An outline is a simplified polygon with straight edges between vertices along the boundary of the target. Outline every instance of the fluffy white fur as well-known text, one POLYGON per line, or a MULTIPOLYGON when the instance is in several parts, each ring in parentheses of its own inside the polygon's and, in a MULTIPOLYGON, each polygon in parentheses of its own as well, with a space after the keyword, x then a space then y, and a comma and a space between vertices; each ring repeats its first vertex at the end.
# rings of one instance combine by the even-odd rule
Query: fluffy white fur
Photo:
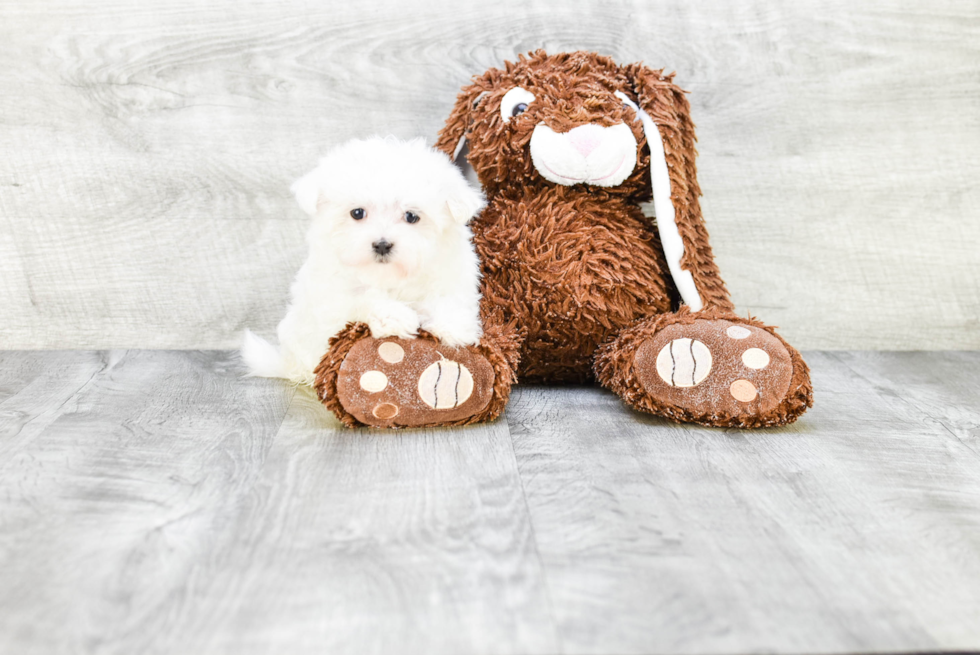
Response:
POLYGON ((297 383, 313 384, 315 368, 328 348, 328 340, 352 320, 369 324, 373 337, 411 337, 421 327, 453 346, 478 343, 482 331, 479 316, 479 266, 467 223, 483 206, 484 200, 445 155, 425 145, 421 138, 409 142, 377 137, 345 143, 332 151, 309 173, 291 187, 301 208, 313 217, 308 234, 309 255, 291 288, 291 305, 278 328, 279 348, 246 330, 241 354, 255 376, 286 378, 297 383), (388 255, 379 255, 372 245, 384 240, 393 246, 388 255), (412 225, 406 219, 406 212, 413 212, 421 219, 412 225), (350 211, 363 208, 365 217, 355 221, 350 211))

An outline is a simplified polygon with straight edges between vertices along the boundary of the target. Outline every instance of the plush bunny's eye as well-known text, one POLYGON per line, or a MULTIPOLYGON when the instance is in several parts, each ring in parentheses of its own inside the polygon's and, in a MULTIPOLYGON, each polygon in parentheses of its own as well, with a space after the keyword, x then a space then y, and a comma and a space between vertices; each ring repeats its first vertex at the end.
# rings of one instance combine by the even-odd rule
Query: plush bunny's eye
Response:
POLYGON ((632 110, 634 114, 634 121, 639 121, 639 112, 638 107, 635 102, 630 99, 626 94, 618 90, 615 94, 621 101, 624 108, 632 110))
POLYGON ((528 91, 520 87, 515 87, 507 92, 502 99, 500 109, 502 119, 507 122, 513 117, 518 115, 526 110, 531 103, 535 100, 535 96, 528 91))

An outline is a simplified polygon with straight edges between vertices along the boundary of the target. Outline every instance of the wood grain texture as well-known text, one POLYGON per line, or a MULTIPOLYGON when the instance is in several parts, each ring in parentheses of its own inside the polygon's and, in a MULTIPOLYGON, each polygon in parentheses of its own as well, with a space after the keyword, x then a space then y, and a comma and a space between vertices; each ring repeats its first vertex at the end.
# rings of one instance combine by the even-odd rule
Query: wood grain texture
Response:
POLYGON ((975 476, 980 456, 933 417, 944 414, 956 417, 960 429, 976 428, 977 396, 959 407, 958 384, 975 389, 980 377, 971 354, 917 355, 918 369, 909 368, 911 356, 807 353, 814 371, 815 407, 791 427, 756 432, 712 430, 673 424, 627 411, 613 395, 589 388, 517 388, 507 414, 565 653, 835 653, 978 649, 980 638, 980 480, 975 476), (905 372, 895 383, 879 382, 883 368, 905 372))
POLYGON ((624 653, 779 654, 980 650, 980 453, 975 440, 980 419, 980 368, 976 353, 809 353, 819 403, 792 427, 764 431, 712 430, 674 424, 627 411, 613 395, 595 388, 517 387, 504 421, 472 428, 389 432, 343 430, 309 392, 272 381, 243 379, 236 355, 218 352, 0 352, 0 653, 624 653))
POLYGON ((980 15, 975 2, 890 0, 869 5, 838 0, 787 5, 665 2, 427 2, 189 1, 93 3, 89 0, 0 1, 0 258, 0 348, 232 347, 245 325, 269 335, 284 312, 288 285, 304 257, 304 220, 288 194, 288 183, 310 168, 324 149, 352 136, 380 133, 434 136, 468 77, 528 49, 588 49, 673 70, 690 93, 700 141, 700 173, 705 212, 721 268, 739 308, 780 326, 788 339, 800 348, 980 348, 980 185, 980 81, 974 71, 980 48, 980 15))
POLYGON ((161 652, 179 632, 212 620, 211 607, 201 607, 195 599, 213 583, 214 568, 209 559, 236 535, 228 529, 240 502, 254 490, 255 479, 285 413, 291 390, 266 380, 242 380, 237 357, 228 353, 115 352, 103 353, 4 353, 0 358, 3 459, 0 470, 0 651, 24 653, 93 652, 161 652))
POLYGON ((863 352, 838 352, 832 356, 876 388, 879 393, 897 404, 896 410, 921 414, 926 422, 942 427, 980 456, 980 363, 980 353, 972 352, 941 353, 933 352, 885 353, 863 352), (909 408, 900 409, 903 404, 909 408))
POLYGON ((552 653, 558 646, 506 423, 463 430, 367 434, 343 429, 305 388, 297 393, 278 381, 240 379, 243 368, 233 353, 118 351, 111 353, 8 353, 0 356, 0 455, 0 652, 197 653, 552 653))
POLYGON ((447 653, 556 653, 556 634, 507 426, 503 422, 469 428, 393 432, 345 429, 325 411, 312 393, 300 388, 248 503, 243 505, 234 526, 235 543, 220 554, 222 581, 238 585, 235 597, 204 599, 225 602, 223 615, 195 634, 184 634, 175 652, 192 652, 203 642, 214 653, 447 653))
POLYGON ((504 420, 471 428, 393 432, 342 429, 309 392, 272 381, 245 379, 235 354, 216 352, 0 352, 0 652, 17 653, 689 653, 694 654, 899 652, 980 649, 980 456, 975 439, 980 421, 980 368, 976 353, 810 353, 818 404, 791 427, 763 431, 713 430, 672 424, 628 411, 613 395, 595 388, 517 387, 504 420))

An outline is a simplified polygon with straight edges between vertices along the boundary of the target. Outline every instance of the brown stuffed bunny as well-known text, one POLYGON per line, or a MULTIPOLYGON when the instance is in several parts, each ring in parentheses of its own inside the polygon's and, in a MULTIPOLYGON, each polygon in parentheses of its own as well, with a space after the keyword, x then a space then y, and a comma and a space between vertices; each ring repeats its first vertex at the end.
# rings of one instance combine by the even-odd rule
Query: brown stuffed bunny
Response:
POLYGON ((483 74, 463 90, 435 146, 455 158, 463 151, 485 190, 489 205, 471 225, 482 268, 484 338, 477 348, 449 349, 424 333, 416 340, 373 339, 364 325, 352 325, 334 339, 317 372, 317 389, 325 404, 350 426, 399 427, 463 424, 492 419, 502 411, 515 377, 527 383, 579 383, 597 380, 635 409, 677 420, 712 426, 759 427, 791 423, 813 403, 808 369, 798 352, 764 323, 736 316, 712 254, 699 206, 695 162, 695 137, 687 100, 670 75, 636 64, 620 66, 609 58, 585 51, 552 56, 540 51, 483 74), (384 391, 360 388, 362 374, 380 369, 390 382, 384 391), (656 219, 646 217, 640 207, 652 198, 656 219))

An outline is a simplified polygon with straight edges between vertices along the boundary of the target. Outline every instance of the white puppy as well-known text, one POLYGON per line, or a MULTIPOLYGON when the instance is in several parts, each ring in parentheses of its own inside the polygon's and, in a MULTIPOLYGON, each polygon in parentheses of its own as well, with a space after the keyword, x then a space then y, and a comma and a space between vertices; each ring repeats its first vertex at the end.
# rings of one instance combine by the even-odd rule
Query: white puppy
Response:
POLYGON ((342 144, 321 160, 318 167, 291 186, 301 208, 313 217, 308 236, 309 254, 291 288, 291 305, 278 327, 279 349, 246 330, 242 353, 252 375, 285 378, 298 383, 313 384, 315 368, 327 350, 329 339, 352 321, 367 323, 374 337, 412 337, 421 326, 448 345, 459 346, 478 343, 482 332, 479 316, 479 266, 467 223, 482 207, 485 201, 444 154, 426 146, 421 139, 407 141, 376 137, 342 144))

